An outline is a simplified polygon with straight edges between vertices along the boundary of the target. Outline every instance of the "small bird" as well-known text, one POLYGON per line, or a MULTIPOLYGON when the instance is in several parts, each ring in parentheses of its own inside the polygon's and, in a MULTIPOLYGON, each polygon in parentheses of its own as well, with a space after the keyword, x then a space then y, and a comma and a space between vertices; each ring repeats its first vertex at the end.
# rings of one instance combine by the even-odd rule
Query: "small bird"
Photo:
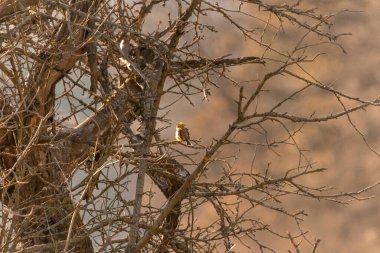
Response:
POLYGON ((183 122, 179 122, 176 127, 176 132, 175 136, 177 141, 181 141, 179 142, 185 141, 187 145, 192 146, 192 143, 190 141, 190 137, 188 128, 186 128, 184 123, 183 122))

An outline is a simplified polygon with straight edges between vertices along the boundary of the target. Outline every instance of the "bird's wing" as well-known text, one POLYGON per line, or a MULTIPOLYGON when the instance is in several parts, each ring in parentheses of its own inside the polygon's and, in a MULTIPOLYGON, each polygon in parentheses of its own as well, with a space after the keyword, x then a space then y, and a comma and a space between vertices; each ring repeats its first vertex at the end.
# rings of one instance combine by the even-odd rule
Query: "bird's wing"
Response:
POLYGON ((183 131, 184 136, 185 138, 183 139, 188 140, 190 139, 190 137, 189 130, 186 128, 184 128, 183 131))

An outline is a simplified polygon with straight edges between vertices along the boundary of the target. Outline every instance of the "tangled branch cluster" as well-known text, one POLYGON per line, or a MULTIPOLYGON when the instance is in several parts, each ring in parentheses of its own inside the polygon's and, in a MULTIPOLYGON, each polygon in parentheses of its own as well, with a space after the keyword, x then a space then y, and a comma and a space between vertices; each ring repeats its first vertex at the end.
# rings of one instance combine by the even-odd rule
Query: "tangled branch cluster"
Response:
MULTIPOLYGON (((235 1, 209 1, 203 0, 181 1, 154 0, 130 1, 86 0, 82 1, 28 0, 19 1, 3 0, 0 4, 0 108, 0 180, 1 206, 0 252, 232 252, 236 249, 255 247, 262 252, 275 250, 257 237, 264 232, 288 240, 296 252, 300 252, 299 241, 303 238, 311 243, 311 251, 316 252, 319 241, 310 242, 301 226, 306 213, 302 210, 294 212, 281 201, 284 197, 293 196, 346 203, 352 200, 367 199, 361 194, 374 186, 353 192, 335 193, 324 187, 312 187, 302 183, 301 178, 312 177, 325 169, 314 167, 296 141, 304 125, 346 117, 355 128, 349 113, 380 104, 377 100, 369 101, 346 94, 320 82, 307 71, 304 65, 316 62, 320 54, 318 47, 327 44, 341 48, 337 40, 342 35, 329 32, 334 15, 322 15, 315 9, 308 9, 300 2, 279 5, 257 0, 235 1), (212 136, 213 141, 208 144, 196 139, 194 147, 187 147, 175 141, 162 139, 160 133, 172 125, 171 118, 163 111, 200 96, 209 101, 212 91, 220 87, 219 80, 228 80, 236 90, 236 113, 222 136, 212 136), (227 157, 222 153, 231 147, 265 147, 269 153, 284 145, 297 150, 298 167, 284 169, 283 173, 273 173, 270 168, 240 168, 232 163, 240 157, 227 157), (260 51, 237 58, 226 54, 210 59, 200 52, 203 43, 214 44, 208 38, 214 33, 227 37, 237 32, 260 51), (334 97, 341 107, 340 111, 319 117, 311 112, 306 116, 289 111, 285 105, 299 96, 307 96, 314 88, 334 97), (282 234, 255 214, 261 208, 293 220, 299 228, 298 235, 282 234), (266 87, 279 77, 291 92, 269 106, 260 100, 267 91, 266 87), (230 75, 234 68, 249 66, 265 72, 259 79, 242 83, 230 75), (289 52, 276 45, 278 35, 296 26, 300 33, 289 52), (271 126, 279 127, 287 133, 281 141, 271 138, 271 126), (162 109, 161 98, 165 95, 175 96, 174 102, 162 109), (213 211, 213 220, 202 220, 202 212, 206 207, 213 211), (229 23, 230 27, 224 31, 213 19, 229 23), (258 134, 262 142, 253 142, 244 136, 258 134), (216 166, 220 172, 217 176, 210 172, 216 166), (153 183, 149 189, 147 174, 153 183)), ((254 162, 256 153, 251 155, 254 162)))

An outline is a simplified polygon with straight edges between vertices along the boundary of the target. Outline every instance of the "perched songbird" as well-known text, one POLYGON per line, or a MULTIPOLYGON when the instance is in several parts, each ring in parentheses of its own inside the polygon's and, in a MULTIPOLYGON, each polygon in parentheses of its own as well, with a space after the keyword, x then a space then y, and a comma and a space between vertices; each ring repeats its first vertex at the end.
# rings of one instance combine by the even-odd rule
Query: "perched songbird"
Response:
POLYGON ((186 128, 184 123, 183 122, 179 122, 176 127, 176 133, 175 138, 176 136, 176 140, 181 141, 179 142, 185 141, 187 145, 192 146, 192 143, 190 141, 190 137, 188 128, 186 128))

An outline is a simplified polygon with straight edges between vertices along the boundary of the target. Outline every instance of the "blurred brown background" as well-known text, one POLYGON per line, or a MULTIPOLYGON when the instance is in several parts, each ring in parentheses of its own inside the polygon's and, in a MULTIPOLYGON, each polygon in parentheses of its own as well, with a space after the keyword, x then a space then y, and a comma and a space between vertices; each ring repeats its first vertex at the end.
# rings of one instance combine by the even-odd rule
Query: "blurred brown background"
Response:
MULTIPOLYGON (((310 65, 308 69, 319 80, 332 85, 338 90, 370 100, 376 98, 380 92, 380 20, 380 2, 375 0, 341 0, 333 1, 325 0, 303 2, 303 6, 311 4, 320 8, 322 13, 335 13, 341 10, 353 11, 340 14, 335 18, 335 25, 332 30, 338 32, 350 32, 351 36, 342 37, 340 41, 348 53, 344 54, 338 48, 328 47, 323 51, 327 54, 320 58, 317 63, 310 65)), ((370 150, 362 139, 345 118, 328 123, 307 124, 297 139, 304 149, 311 150, 307 153, 316 163, 316 167, 324 167, 329 169, 322 174, 306 178, 305 182, 312 185, 334 187, 336 192, 358 190, 380 180, 380 158, 370 150)), ((303 224, 304 231, 309 231, 308 239, 320 238, 322 241, 317 252, 339 252, 352 253, 356 252, 377 253, 380 247, 380 198, 364 201, 352 202, 347 206, 329 202, 294 198, 289 198, 286 206, 293 210, 304 210, 309 213, 303 224)), ((211 137, 218 137, 227 129, 228 120, 233 118, 236 108, 232 100, 237 98, 237 90, 229 83, 220 79, 220 89, 211 88, 212 95, 209 102, 203 101, 201 96, 194 98, 195 106, 191 105, 184 99, 169 111, 168 117, 173 123, 172 127, 161 133, 164 139, 173 139, 174 125, 177 121, 185 121, 191 130, 192 139, 200 139, 205 146, 211 143, 211 137)), ((225 36, 219 33, 214 39, 201 47, 203 55, 212 57, 230 53, 236 56, 255 55, 255 48, 245 44, 242 36, 225 36)), ((303 98, 292 102, 288 108, 295 114, 316 111, 318 115, 339 111, 340 107, 335 98, 316 91, 303 98)), ((354 113, 351 117, 357 127, 365 136, 369 144, 376 152, 380 153, 380 131, 379 108, 372 108, 366 111, 354 113)), ((258 149, 255 168, 262 171, 270 160, 272 172, 292 167, 297 157, 285 148, 278 157, 266 149, 258 149)), ((256 215, 270 222, 281 232, 296 231, 296 225, 280 216, 273 215, 265 210, 258 209, 256 215)), ((265 70, 254 66, 244 68, 233 68, 229 75, 241 81, 260 78, 265 70)), ((289 79, 287 83, 282 81, 270 87, 272 92, 267 98, 269 103, 292 85, 289 79)), ((241 159, 233 165, 240 169, 249 168, 254 150, 241 150, 241 159)), ((290 30, 284 34, 280 34, 277 46, 287 47, 285 42, 294 43, 292 35, 296 31, 290 30)), ((273 240, 270 244, 281 252, 286 252, 290 247, 288 240, 273 240)), ((380 186, 366 194, 380 197, 380 186)), ((162 101, 162 106, 171 102, 173 98, 169 95, 162 101)), ((251 252, 238 246, 234 249, 238 252, 251 252)), ((303 242, 305 252, 311 252, 307 242, 303 242)), ((260 238, 267 241, 272 240, 264 234, 260 238)), ((229 31, 228 23, 224 25, 225 31, 229 31)))

